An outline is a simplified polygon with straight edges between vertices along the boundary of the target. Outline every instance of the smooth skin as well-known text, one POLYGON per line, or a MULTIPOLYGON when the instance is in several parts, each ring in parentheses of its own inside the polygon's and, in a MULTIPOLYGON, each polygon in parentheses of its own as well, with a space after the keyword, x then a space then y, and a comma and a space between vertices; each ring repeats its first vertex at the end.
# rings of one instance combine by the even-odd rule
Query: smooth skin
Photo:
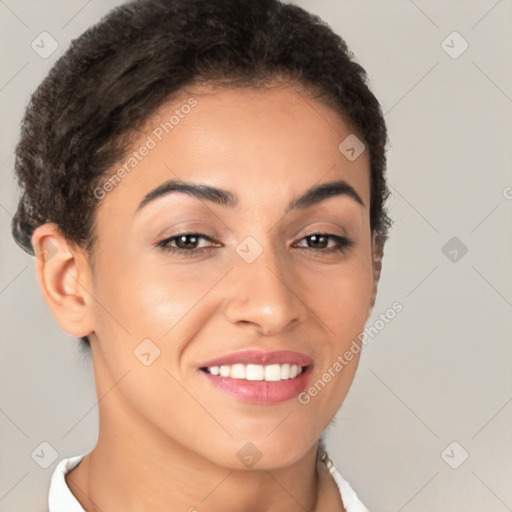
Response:
POLYGON ((368 149, 352 162, 337 147, 353 131, 333 110, 286 84, 263 88, 194 88, 159 109, 146 124, 133 148, 139 148, 156 127, 192 96, 198 103, 99 204, 95 231, 98 237, 93 267, 82 249, 67 242, 54 223, 39 226, 32 235, 38 280, 47 305, 63 330, 74 337, 90 336, 99 411, 99 439, 94 449, 65 479, 86 511, 146 511, 250 512, 344 510, 336 484, 323 464, 315 464, 318 440, 339 409, 351 385, 359 359, 359 353, 306 406, 295 399, 270 406, 242 402, 211 385, 199 368, 204 362, 224 354, 247 349, 290 350, 306 353, 314 360, 312 384, 349 348, 364 327, 375 302, 383 249, 369 228, 370 174, 368 149), (169 193, 136 210, 145 195, 171 178, 226 189, 238 198, 236 206, 220 205, 182 193, 169 193), (346 195, 334 195, 309 207, 284 213, 288 204, 313 186, 342 179, 352 186, 365 205, 346 195), (148 367, 133 355, 137 345, 149 337, 161 353, 148 367), (264 250, 250 265, 235 250, 250 235, 264 250), (246 467, 236 455, 249 441, 258 449, 262 458, 252 467, 246 467), (156 243, 185 232, 203 234, 210 238, 169 242, 179 253, 164 250, 156 243), (314 232, 347 237, 353 244, 344 251, 333 251, 337 241, 328 237, 311 244, 314 232), (51 257, 40 256, 51 248, 51 257))

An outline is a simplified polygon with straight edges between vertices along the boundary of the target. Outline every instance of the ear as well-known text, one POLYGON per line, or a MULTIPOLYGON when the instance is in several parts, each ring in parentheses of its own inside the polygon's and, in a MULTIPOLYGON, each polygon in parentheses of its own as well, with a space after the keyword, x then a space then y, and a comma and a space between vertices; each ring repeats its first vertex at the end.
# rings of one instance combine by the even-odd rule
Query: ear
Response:
POLYGON ((45 223, 34 230, 31 238, 32 246, 34 250, 37 278, 44 300, 57 322, 64 331, 77 338, 89 335, 93 331, 92 312, 93 300, 89 292, 92 292, 92 282, 90 269, 87 259, 82 251, 68 242, 55 223, 45 223))
POLYGON ((381 275, 383 254, 386 237, 373 233, 372 238, 372 256, 373 278, 373 282, 369 305, 368 316, 369 317, 372 311, 376 301, 379 280, 381 275))

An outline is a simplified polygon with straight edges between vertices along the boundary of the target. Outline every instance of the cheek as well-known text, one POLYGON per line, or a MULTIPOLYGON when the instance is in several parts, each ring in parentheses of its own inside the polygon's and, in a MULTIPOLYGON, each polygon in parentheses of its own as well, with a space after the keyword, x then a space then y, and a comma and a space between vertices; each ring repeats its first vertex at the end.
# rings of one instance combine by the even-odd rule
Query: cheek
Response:
POLYGON ((96 329, 101 352, 101 373, 109 374, 113 382, 121 380, 119 388, 128 404, 140 414, 163 428, 178 424, 175 414, 175 410, 186 410, 188 417, 203 417, 205 412, 190 397, 178 382, 183 380, 180 365, 182 361, 181 356, 190 341, 206 322, 214 307, 206 298, 222 274, 209 267, 209 272, 201 275, 178 265, 171 266, 160 260, 119 264, 99 273, 95 291, 98 302, 96 329), (144 353, 149 353, 150 365, 144 365, 144 353), (128 372, 127 378, 122 377, 128 372))
POLYGON ((169 339, 180 322, 191 312, 197 315, 196 307, 228 270, 217 264, 205 263, 204 268, 199 265, 173 264, 160 254, 155 254, 143 259, 140 255, 119 262, 116 266, 106 267, 97 280, 96 295, 104 308, 99 308, 98 313, 124 338, 129 337, 132 342, 137 339, 152 338, 163 340, 169 339))
POLYGON ((214 293, 215 286, 229 269, 215 263, 205 262, 204 266, 198 265, 180 265, 167 262, 161 257, 149 262, 140 268, 132 282, 128 286, 127 293, 131 293, 139 313, 134 328, 139 332, 150 332, 155 336, 168 341, 175 337, 175 333, 179 332, 187 322, 188 318, 193 317, 199 331, 200 321, 205 319, 212 311, 208 306, 214 293))
POLYGON ((317 367, 310 386, 301 397, 300 402, 308 410, 309 417, 325 418, 324 428, 338 411, 346 396, 355 376, 362 348, 359 336, 364 329, 367 318, 371 292, 373 284, 371 263, 364 257, 353 259, 338 267, 338 272, 329 271, 316 276, 316 280, 311 280, 308 304, 320 320, 325 334, 320 354, 320 363, 317 367))
POLYGON ((337 344, 343 344, 357 336, 364 327, 367 317, 373 283, 373 272, 369 258, 360 257, 348 260, 335 267, 328 268, 307 277, 303 280, 303 288, 308 305, 323 322, 328 334, 335 339, 337 344))
MULTIPOLYGON (((177 264, 159 254, 155 254, 148 258, 136 258, 105 269, 97 282, 97 296, 101 306, 97 312, 104 318, 103 329, 110 331, 108 338, 129 339, 129 345, 135 347, 137 340, 148 338, 167 343, 172 340, 174 351, 179 352, 193 332, 184 333, 183 328, 200 330, 218 306, 215 302, 216 287, 227 291, 221 282, 228 274, 233 262, 208 259, 196 264, 177 264), (192 327, 187 319, 193 317, 194 322, 192 327)), ((370 294, 373 285, 371 262, 367 248, 361 247, 339 264, 306 263, 300 260, 293 261, 287 276, 293 283, 292 287, 300 298, 324 326, 328 337, 332 336, 342 344, 360 333, 367 318, 370 294)))

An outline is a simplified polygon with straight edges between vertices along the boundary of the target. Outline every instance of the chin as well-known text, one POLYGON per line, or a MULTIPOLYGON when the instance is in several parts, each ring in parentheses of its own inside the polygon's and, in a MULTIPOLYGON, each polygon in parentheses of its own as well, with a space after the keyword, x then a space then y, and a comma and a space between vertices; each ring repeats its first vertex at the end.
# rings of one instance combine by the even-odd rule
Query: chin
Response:
POLYGON ((312 448, 316 447, 318 439, 306 440, 300 436, 292 437, 288 435, 290 427, 288 425, 284 434, 278 435, 274 433, 261 435, 253 439, 236 439, 231 441, 220 450, 215 442, 216 448, 210 459, 213 463, 235 470, 274 470, 284 468, 294 464, 305 456, 312 448))

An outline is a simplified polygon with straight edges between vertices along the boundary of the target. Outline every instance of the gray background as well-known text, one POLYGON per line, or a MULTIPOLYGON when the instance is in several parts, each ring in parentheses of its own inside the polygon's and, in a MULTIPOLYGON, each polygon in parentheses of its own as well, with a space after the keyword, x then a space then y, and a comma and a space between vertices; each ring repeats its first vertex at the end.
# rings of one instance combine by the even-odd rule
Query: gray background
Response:
MULTIPOLYGON (((355 383, 328 434, 328 449, 337 466, 371 511, 512 511, 512 265, 512 187, 512 87, 512 0, 449 1, 439 0, 304 0, 294 2, 323 17, 346 41, 371 77, 371 86, 383 106, 390 134, 389 179, 393 196, 389 203, 395 223, 386 250, 378 299, 369 326, 397 300, 403 305, 403 310, 365 346, 355 383), (451 57, 462 49, 463 40, 447 36, 456 30, 470 46, 458 58, 451 57), (443 247, 454 236, 455 246, 443 247), (469 249, 463 256, 461 243, 469 249)), ((22 113, 32 91, 72 40, 120 1, 108 0, 28 1, 0 0, 1 33, 0 100, 1 105, 0 274, 1 340, 0 377, 0 512, 46 511, 49 480, 57 461, 44 470, 30 456, 44 440, 56 449, 59 459, 88 451, 96 442, 98 418, 91 363, 78 352, 76 340, 60 330, 42 299, 36 282, 33 259, 16 246, 10 235, 10 222, 18 198, 13 175, 13 153, 22 113), (60 47, 44 60, 30 46, 43 30, 51 34, 60 47)))

